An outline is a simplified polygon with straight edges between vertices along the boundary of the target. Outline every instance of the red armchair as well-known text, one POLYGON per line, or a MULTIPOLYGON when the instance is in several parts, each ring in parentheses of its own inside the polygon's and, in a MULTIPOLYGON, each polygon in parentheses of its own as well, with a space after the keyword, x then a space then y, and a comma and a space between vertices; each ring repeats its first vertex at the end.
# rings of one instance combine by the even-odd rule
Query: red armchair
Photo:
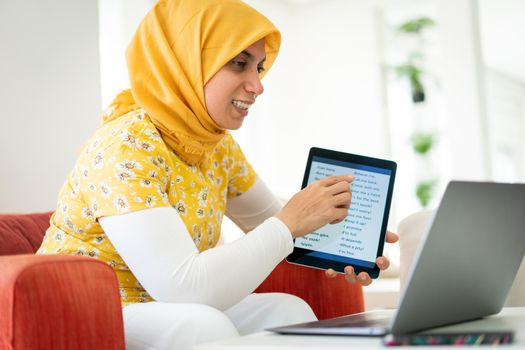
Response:
POLYGON ((41 256, 33 255, 40 245, 45 231, 49 225, 50 213, 21 215, 0 215, 0 349, 58 349, 124 349, 124 335, 118 284, 114 271, 106 264, 91 258, 70 256, 41 256))
MULTIPOLYGON (((40 256, 32 255, 38 249, 49 223, 51 213, 0 215, 0 349, 124 349, 124 337, 117 279, 112 269, 104 263, 91 258, 68 256, 40 256)), ((323 271, 299 267, 282 261, 255 292, 284 292, 299 296, 309 304, 320 319, 330 318, 365 310, 361 286, 348 284, 343 278, 327 279, 323 271)))

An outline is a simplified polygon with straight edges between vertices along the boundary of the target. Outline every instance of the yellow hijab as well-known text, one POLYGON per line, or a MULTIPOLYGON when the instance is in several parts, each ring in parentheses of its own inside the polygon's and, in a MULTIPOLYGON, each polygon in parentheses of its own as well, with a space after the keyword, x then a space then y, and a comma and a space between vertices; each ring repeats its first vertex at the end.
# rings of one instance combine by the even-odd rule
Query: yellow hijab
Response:
POLYGON ((215 123, 206 110, 204 95, 204 85, 228 62, 245 49, 260 39, 265 38, 266 61, 264 66, 268 70, 276 58, 280 44, 280 33, 268 19, 246 4, 237 0, 159 0, 145 17, 139 26, 126 52, 126 56, 131 88, 119 94, 110 107, 111 112, 103 116, 104 123, 110 121, 135 109, 142 107, 150 117, 165 141, 182 159, 191 164, 201 163, 210 153, 227 132, 215 123))

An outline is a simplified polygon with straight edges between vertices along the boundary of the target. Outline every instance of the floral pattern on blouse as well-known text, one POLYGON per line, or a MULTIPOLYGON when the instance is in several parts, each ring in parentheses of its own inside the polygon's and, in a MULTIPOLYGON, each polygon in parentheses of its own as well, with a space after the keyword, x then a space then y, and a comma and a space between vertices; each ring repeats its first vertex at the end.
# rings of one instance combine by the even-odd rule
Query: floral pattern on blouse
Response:
POLYGON ((256 174, 239 147, 229 133, 218 145, 211 156, 202 164, 198 166, 187 164, 168 148, 148 116, 139 109, 101 126, 86 143, 72 171, 67 178, 59 193, 57 208, 51 219, 51 225, 37 254, 61 254, 89 256, 106 262, 115 270, 119 283, 122 304, 152 301, 152 297, 146 292, 124 262, 103 231, 97 220, 101 216, 117 215, 150 208, 169 206, 175 208, 180 215, 197 248, 201 252, 215 246, 219 239, 222 220, 225 212, 227 199, 245 193, 255 181, 256 174))

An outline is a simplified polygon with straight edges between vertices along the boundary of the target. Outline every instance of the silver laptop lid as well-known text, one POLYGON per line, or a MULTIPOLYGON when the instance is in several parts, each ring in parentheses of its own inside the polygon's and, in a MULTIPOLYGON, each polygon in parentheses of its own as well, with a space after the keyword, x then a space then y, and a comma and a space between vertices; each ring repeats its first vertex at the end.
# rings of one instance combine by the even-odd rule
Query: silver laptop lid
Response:
POLYGON ((409 333, 427 328, 470 320, 499 312, 502 308, 525 252, 525 184, 512 184, 451 181, 448 186, 426 234, 422 239, 402 294, 397 313, 390 326, 392 333, 397 334, 409 333))

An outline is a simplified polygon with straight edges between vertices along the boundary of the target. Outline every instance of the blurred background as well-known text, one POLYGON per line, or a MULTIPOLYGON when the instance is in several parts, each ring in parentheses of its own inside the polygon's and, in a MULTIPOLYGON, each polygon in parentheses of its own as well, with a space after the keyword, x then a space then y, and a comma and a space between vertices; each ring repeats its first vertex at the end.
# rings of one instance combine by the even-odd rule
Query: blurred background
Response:
MULTIPOLYGON (((246 0, 270 18, 282 32, 282 48, 276 63, 264 80, 266 90, 253 107, 242 129, 233 133, 258 172, 278 196, 287 199, 299 189, 309 148, 315 146, 393 160, 399 164, 389 228, 394 230, 401 219, 422 209, 436 206, 448 181, 454 179, 525 182, 525 1, 516 0, 246 0)), ((0 0, 0 77, 1 135, 0 212, 28 212, 54 210, 58 190, 72 167, 82 144, 100 123, 99 115, 117 93, 128 86, 124 51, 135 28, 154 0, 101 0, 97 1, 37 0, 15 1, 0 0)), ((399 258, 397 247, 388 251, 395 266, 399 258)), ((389 272, 396 278, 396 267, 389 272)))

